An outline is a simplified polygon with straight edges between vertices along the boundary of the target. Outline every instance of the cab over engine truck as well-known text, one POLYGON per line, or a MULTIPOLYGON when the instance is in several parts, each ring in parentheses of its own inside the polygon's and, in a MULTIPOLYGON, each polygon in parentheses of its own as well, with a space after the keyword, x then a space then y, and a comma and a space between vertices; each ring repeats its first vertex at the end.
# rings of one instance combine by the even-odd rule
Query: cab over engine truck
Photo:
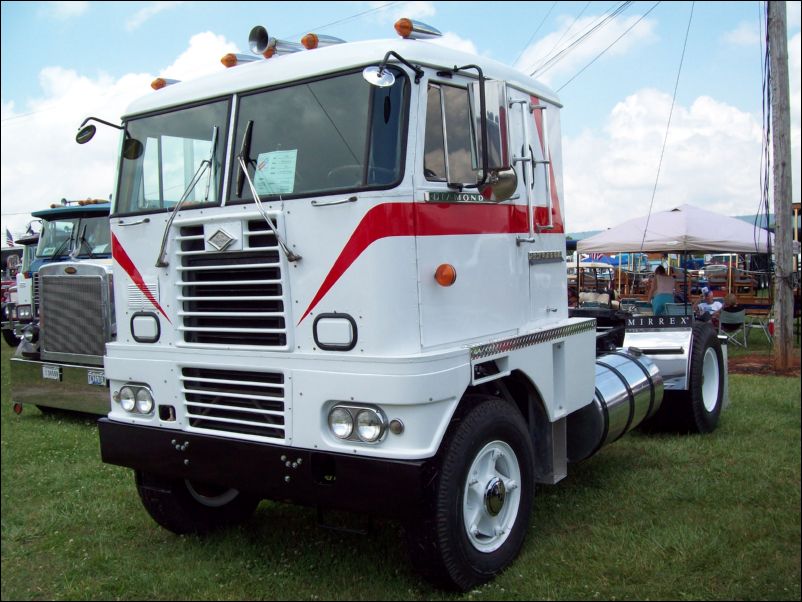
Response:
POLYGON ((108 413, 110 404, 108 388, 103 369, 106 342, 114 337, 113 303, 111 297, 111 245, 109 223, 110 202, 89 199, 80 201, 71 201, 32 213, 42 224, 35 255, 28 269, 18 276, 18 288, 29 292, 27 302, 20 301, 16 309, 15 331, 21 340, 10 363, 12 399, 15 411, 21 412, 25 404, 34 404, 42 411, 67 410, 104 415, 108 413))
MULTIPOLYGON (((708 325, 691 326, 690 317, 633 321, 610 352, 598 357, 596 319, 570 316, 567 308, 559 102, 552 91, 507 66, 417 39, 438 33, 418 23, 401 20, 402 39, 348 43, 309 34, 301 46, 275 40, 260 26, 251 31, 251 49, 267 58, 229 55, 222 60, 230 69, 193 81, 169 84, 132 104, 124 116, 118 187, 111 217, 117 338, 108 344, 105 367, 112 398, 110 413, 98 423, 103 461, 132 468, 141 502, 156 522, 175 533, 201 532, 246 520, 263 498, 400 518, 405 522, 414 565, 436 584, 464 590, 490 579, 514 561, 528 529, 536 483, 556 483, 566 476, 569 464, 586 458, 646 420, 680 417, 688 430, 707 432, 717 427, 727 377, 719 341, 708 325)), ((76 140, 87 142, 95 126, 80 129, 76 140)))

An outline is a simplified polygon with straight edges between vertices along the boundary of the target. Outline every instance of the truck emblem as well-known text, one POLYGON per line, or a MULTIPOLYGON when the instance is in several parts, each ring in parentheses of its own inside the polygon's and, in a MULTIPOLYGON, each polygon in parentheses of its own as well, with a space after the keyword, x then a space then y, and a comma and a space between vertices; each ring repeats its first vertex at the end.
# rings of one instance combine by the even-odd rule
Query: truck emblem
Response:
POLYGON ((235 241, 235 238, 231 236, 222 229, 218 229, 208 240, 209 244, 219 251, 223 251, 235 241))

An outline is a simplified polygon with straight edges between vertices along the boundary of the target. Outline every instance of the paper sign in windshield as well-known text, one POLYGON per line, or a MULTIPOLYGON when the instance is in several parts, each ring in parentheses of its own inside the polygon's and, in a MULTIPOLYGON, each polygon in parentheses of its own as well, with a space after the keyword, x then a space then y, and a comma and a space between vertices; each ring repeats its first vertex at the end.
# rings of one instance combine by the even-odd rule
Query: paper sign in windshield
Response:
POLYGON ((297 149, 291 150, 275 151, 259 154, 254 179, 254 184, 258 194, 264 195, 292 193, 294 189, 295 170, 297 157, 297 149))

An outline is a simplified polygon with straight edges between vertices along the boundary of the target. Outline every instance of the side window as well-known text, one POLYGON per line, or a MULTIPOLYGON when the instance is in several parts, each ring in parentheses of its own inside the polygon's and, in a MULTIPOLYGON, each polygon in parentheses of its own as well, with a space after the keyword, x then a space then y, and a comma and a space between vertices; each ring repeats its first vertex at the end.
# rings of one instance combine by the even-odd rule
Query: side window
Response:
POLYGON ((424 171, 427 180, 462 184, 476 184, 477 178, 473 166, 473 153, 472 132, 467 89, 444 85, 430 84, 427 94, 427 113, 425 138, 424 171))

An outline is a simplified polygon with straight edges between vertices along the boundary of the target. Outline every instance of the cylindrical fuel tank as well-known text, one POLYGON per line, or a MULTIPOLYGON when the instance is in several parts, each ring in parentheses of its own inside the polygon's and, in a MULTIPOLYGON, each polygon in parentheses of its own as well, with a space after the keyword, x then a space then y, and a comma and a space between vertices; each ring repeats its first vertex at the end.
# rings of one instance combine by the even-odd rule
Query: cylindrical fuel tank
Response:
POLYGON ((657 366, 646 356, 621 350, 596 358, 595 395, 592 403, 567 417, 567 441, 568 461, 575 462, 588 458, 604 446, 616 440, 654 414, 661 406, 663 395, 663 381, 657 366))

